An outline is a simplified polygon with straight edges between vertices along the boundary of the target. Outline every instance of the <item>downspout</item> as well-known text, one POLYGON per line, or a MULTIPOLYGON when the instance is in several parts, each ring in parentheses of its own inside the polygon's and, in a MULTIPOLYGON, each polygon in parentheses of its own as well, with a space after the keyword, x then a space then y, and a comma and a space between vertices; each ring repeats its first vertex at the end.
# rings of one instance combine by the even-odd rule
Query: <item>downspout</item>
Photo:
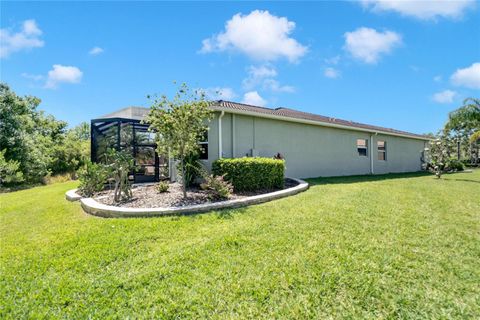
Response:
POLYGON ((374 145, 373 140, 373 136, 378 134, 376 131, 375 134, 370 134, 370 174, 374 175, 374 166, 373 151, 373 147, 374 145))
POLYGON ((236 150, 236 135, 235 118, 235 114, 232 114, 232 158, 235 158, 236 150))
POLYGON ((222 153, 223 155, 222 148, 222 119, 225 113, 225 111, 221 111, 221 113, 219 117, 218 118, 218 158, 222 158, 222 153))

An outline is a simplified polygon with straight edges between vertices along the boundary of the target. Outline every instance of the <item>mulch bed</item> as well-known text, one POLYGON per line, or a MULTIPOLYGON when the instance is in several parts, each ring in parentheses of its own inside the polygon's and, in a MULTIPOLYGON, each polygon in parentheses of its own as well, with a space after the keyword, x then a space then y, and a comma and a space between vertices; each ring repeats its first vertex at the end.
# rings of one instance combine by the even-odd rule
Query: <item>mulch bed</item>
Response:
MULTIPOLYGON (((170 183, 168 192, 163 193, 159 193, 156 188, 156 184, 134 185, 132 189, 133 197, 127 201, 116 204, 113 200, 113 190, 107 190, 97 193, 94 197, 95 200, 103 204, 129 208, 145 208, 168 207, 178 207, 222 201, 209 199, 207 192, 195 187, 187 189, 187 198, 184 199, 180 183, 170 183)), ((269 190, 262 190, 255 192, 234 192, 228 200, 237 199, 273 192, 281 189, 271 189, 269 190)), ((285 179, 285 189, 297 185, 296 181, 289 179, 285 179)))

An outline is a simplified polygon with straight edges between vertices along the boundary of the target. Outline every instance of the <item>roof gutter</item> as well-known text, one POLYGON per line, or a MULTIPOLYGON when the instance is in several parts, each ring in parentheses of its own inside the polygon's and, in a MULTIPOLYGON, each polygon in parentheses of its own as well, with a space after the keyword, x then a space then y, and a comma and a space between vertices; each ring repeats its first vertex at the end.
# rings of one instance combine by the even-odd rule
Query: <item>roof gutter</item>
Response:
POLYGON ((241 110, 237 110, 213 105, 209 107, 215 111, 221 111, 222 113, 226 112, 234 114, 245 115, 278 120, 299 123, 315 125, 319 126, 336 128, 355 131, 366 132, 377 134, 382 134, 401 137, 420 140, 423 141, 428 141, 432 139, 425 137, 418 137, 404 134, 375 130, 354 127, 337 124, 323 122, 304 119, 288 117, 284 116, 260 113, 241 110))

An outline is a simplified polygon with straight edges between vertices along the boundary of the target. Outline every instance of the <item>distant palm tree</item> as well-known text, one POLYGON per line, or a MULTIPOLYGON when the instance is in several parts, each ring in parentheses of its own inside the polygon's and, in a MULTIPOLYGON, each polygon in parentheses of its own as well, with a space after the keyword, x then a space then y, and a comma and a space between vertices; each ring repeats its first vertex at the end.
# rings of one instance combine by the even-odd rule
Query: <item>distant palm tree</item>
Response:
POLYGON ((449 120, 446 126, 450 129, 457 130, 473 130, 480 129, 480 99, 476 98, 468 98, 463 101, 463 106, 449 114, 449 120))
POLYGON ((461 140, 466 141, 470 140, 469 147, 472 164, 478 162, 478 146, 473 137, 473 133, 480 131, 480 99, 476 98, 468 98, 463 101, 463 106, 453 111, 449 115, 449 119, 445 127, 447 132, 455 131, 457 138, 457 157, 460 161, 461 153, 461 140))

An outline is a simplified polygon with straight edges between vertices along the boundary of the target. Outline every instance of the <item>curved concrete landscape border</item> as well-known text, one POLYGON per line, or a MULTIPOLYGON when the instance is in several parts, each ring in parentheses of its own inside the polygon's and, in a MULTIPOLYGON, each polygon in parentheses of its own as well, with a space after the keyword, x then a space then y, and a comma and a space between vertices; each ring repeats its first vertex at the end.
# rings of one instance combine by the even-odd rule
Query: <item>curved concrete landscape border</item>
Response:
POLYGON ((65 195, 66 200, 71 201, 77 201, 83 198, 82 197, 82 196, 77 193, 77 190, 79 189, 73 189, 66 192, 65 195))
POLYGON ((108 218, 135 217, 153 217, 158 216, 181 215, 200 213, 222 209, 243 207, 249 205, 258 204, 277 199, 297 194, 308 189, 308 183, 302 180, 290 178, 298 183, 296 186, 286 189, 264 194, 238 199, 219 202, 210 203, 180 207, 137 208, 124 208, 102 204, 91 198, 84 198, 80 199, 81 205, 84 211, 93 215, 108 218))

